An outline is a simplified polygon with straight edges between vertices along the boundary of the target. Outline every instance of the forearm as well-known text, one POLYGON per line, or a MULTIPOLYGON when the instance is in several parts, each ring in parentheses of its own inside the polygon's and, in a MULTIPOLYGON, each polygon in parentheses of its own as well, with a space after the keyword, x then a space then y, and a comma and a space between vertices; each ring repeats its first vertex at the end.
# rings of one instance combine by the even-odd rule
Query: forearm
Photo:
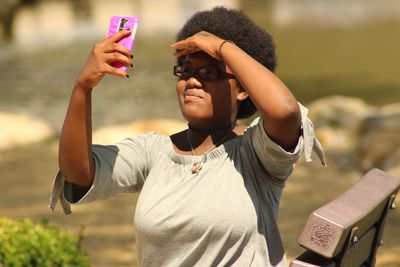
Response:
POLYGON ((241 49, 232 43, 226 42, 220 50, 222 59, 228 67, 235 75, 250 97, 264 118, 264 127, 271 137, 286 149, 290 149, 297 142, 301 119, 300 110, 295 97, 282 81, 273 73, 250 56, 241 49))
POLYGON ((61 133, 59 147, 59 164, 60 170, 66 179, 67 180, 72 183, 87 187, 92 185, 94 174, 94 163, 92 157, 92 149, 91 102, 91 89, 85 90, 81 88, 75 87, 72 93, 67 113, 61 133))
POLYGON ((95 44, 86 62, 78 76, 71 97, 67 113, 62 130, 60 138, 59 151, 59 166, 62 173, 69 182, 86 187, 91 186, 94 178, 95 169, 92 154, 92 138, 91 105, 91 98, 92 88, 96 87, 106 74, 128 78, 129 76, 123 71, 110 65, 110 62, 120 63, 126 66, 132 66, 130 51, 125 47, 117 42, 132 33, 124 30, 102 40, 95 44))

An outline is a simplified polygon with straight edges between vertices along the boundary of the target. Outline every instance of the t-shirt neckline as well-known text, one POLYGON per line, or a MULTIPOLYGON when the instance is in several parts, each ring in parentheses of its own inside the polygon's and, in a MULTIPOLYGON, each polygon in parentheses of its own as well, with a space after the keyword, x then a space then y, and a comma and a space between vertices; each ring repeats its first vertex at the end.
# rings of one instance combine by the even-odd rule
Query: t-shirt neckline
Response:
POLYGON ((169 136, 165 136, 166 141, 169 145, 167 147, 168 151, 167 151, 169 156, 174 162, 179 163, 188 164, 192 164, 201 160, 206 156, 207 160, 214 159, 218 158, 226 154, 227 143, 231 142, 231 141, 236 139, 238 137, 235 137, 227 141, 216 147, 206 154, 202 155, 191 155, 179 154, 174 150, 172 141, 169 136))

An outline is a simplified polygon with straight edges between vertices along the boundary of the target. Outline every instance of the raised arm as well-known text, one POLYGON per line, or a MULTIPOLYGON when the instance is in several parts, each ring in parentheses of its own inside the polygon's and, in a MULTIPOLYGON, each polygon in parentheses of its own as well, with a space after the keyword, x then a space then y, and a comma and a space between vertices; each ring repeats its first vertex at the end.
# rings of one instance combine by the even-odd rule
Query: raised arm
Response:
POLYGON ((176 57, 202 50, 206 52, 215 58, 223 60, 229 70, 234 74, 246 91, 253 102, 261 113, 264 119, 264 127, 269 136, 277 143, 285 149, 290 150, 296 145, 299 135, 301 124, 301 116, 299 107, 296 99, 292 93, 278 77, 236 45, 230 42, 224 42, 224 40, 214 35, 207 32, 200 32, 190 37, 171 46, 177 50, 176 57))
POLYGON ((132 66, 130 52, 123 46, 115 42, 130 34, 130 31, 122 31, 114 35, 101 41, 95 45, 85 64, 77 78, 72 92, 67 112, 61 133, 59 145, 59 167, 61 172, 67 181, 81 186, 88 187, 92 184, 95 170, 92 155, 92 133, 91 110, 91 96, 92 90, 100 82, 104 75, 109 74, 126 78, 129 77, 126 73, 109 65, 113 62, 119 62, 127 66, 132 66))
POLYGON ((301 116, 299 107, 296 98, 281 80, 277 76, 255 60, 237 46, 229 42, 225 42, 220 50, 221 56, 223 60, 228 67, 236 76, 256 106, 263 116, 264 120, 264 127, 269 136, 277 143, 285 149, 290 151, 296 144, 299 136, 301 121, 301 116))

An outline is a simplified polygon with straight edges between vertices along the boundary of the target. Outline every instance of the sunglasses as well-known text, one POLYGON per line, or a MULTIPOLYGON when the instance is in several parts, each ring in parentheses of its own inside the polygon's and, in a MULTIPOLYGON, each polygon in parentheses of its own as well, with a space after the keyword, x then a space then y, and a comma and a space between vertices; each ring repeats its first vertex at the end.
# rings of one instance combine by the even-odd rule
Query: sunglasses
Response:
POLYGON ((190 68, 180 65, 174 66, 173 73, 173 74, 178 77, 182 79, 188 79, 196 74, 201 80, 206 81, 211 81, 221 79, 234 79, 235 77, 233 74, 224 72, 217 68, 212 66, 208 66, 197 68, 190 68))

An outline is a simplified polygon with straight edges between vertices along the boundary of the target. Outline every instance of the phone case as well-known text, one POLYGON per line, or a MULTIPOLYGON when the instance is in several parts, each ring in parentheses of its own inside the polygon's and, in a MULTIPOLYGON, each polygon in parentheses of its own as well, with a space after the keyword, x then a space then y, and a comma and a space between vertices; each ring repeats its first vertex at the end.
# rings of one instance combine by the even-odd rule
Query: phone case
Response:
MULTIPOLYGON (((126 37, 117 42, 123 45, 129 49, 131 52, 134 46, 135 35, 137 30, 137 26, 139 21, 139 18, 135 16, 113 16, 110 20, 109 31, 108 29, 107 37, 111 36, 122 30, 128 30, 128 29, 132 30, 132 31, 131 35, 126 37)), ((122 70, 126 72, 127 71, 127 67, 120 63, 112 63, 111 65, 122 70)))

